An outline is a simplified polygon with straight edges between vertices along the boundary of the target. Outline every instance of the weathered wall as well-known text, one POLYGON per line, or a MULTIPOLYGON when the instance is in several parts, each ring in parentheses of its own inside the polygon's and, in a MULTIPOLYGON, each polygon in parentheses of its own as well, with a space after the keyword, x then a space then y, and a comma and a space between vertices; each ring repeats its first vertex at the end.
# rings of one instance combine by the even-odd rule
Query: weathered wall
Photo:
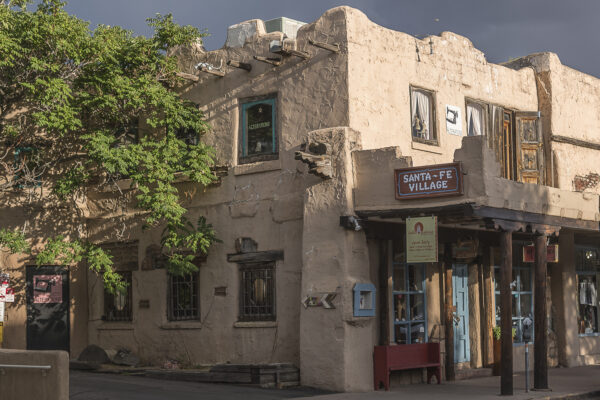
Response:
MULTIPOLYGON (((308 131, 324 127, 348 125, 347 94, 346 47, 336 54, 307 45, 308 38, 320 41, 346 43, 346 9, 332 9, 315 22, 299 29, 296 48, 310 52, 311 58, 305 61, 296 57, 287 57, 281 66, 276 67, 253 60, 254 55, 269 57, 269 41, 282 38, 279 33, 264 34, 260 20, 257 24, 257 34, 240 47, 227 47, 207 53, 198 47, 179 50, 180 62, 189 73, 195 73, 193 66, 202 61, 224 66, 227 75, 222 78, 199 72, 199 83, 186 83, 181 89, 184 96, 199 105, 212 129, 203 139, 217 149, 217 165, 227 166, 227 174, 219 184, 205 188, 189 183, 180 183, 192 221, 202 214, 213 224, 222 243, 214 245, 200 268, 200 317, 197 321, 167 322, 167 276, 165 270, 133 271, 133 323, 100 321, 104 309, 101 284, 90 277, 90 342, 109 348, 127 347, 139 354, 144 362, 161 363, 168 359, 177 359, 187 364, 291 362, 298 365, 300 357, 300 311, 302 263, 303 220, 305 189, 321 180, 306 173, 306 168, 294 158, 294 153, 306 139, 308 131), (235 253, 234 242, 238 237, 250 237, 258 243, 258 250, 284 250, 284 259, 276 264, 277 322, 238 323, 239 273, 237 265, 226 261, 226 254, 235 253), (277 128, 279 155, 277 160, 238 165, 238 153, 240 98, 277 93, 277 128), (229 59, 253 64, 251 72, 225 66, 229 59), (213 296, 216 286, 227 286, 227 297, 213 296), (139 309, 141 299, 150 300, 150 309, 139 309)), ((110 217, 132 212, 128 207, 111 210, 110 195, 96 194, 90 202, 89 235, 92 240, 98 242, 112 241, 110 217)), ((160 229, 145 232, 137 221, 128 222, 121 240, 139 240, 138 257, 141 264, 148 245, 160 243, 160 229)), ((338 220, 326 229, 338 230, 338 220)), ((320 331, 318 325, 306 329, 320 331)))
POLYGON ((0 364, 42 366, 51 366, 49 370, 2 368, 0 375, 0 385, 3 398, 51 400, 69 400, 69 355, 63 351, 34 351, 12 350, 0 350, 0 364))
MULTIPOLYGON (((5 195, 0 202, 0 227, 12 230, 17 229, 24 231, 28 237, 33 238, 31 243, 33 250, 40 249, 48 238, 61 235, 67 238, 81 238, 85 233, 83 221, 78 215, 64 207, 60 207, 45 195, 48 188, 45 184, 42 188, 24 189, 12 195, 5 195), (28 193, 33 197, 26 199, 28 193)), ((3 348, 12 349, 27 349, 26 335, 27 315, 26 282, 26 265, 35 265, 34 257, 24 254, 12 254, 0 250, 0 272, 8 273, 10 277, 10 286, 15 289, 15 303, 5 303, 5 311, 3 348)), ((69 266, 69 287, 70 355, 75 358, 87 344, 87 333, 88 327, 86 266, 82 264, 69 266)))
POLYGON ((446 105, 460 106, 464 137, 466 135, 466 98, 500 105, 511 109, 525 111, 536 111, 538 107, 534 74, 531 68, 517 71, 487 62, 483 53, 475 48, 467 38, 448 32, 420 40, 408 34, 387 29, 372 22, 359 10, 349 9, 348 14, 348 49, 349 99, 350 127, 362 132, 363 148, 368 149, 399 145, 402 156, 412 156, 415 166, 448 162, 452 160, 454 149, 461 147, 461 137, 447 134, 445 119, 446 105), (436 128, 439 139, 439 147, 413 142, 411 132, 410 91, 411 85, 435 91, 436 128))

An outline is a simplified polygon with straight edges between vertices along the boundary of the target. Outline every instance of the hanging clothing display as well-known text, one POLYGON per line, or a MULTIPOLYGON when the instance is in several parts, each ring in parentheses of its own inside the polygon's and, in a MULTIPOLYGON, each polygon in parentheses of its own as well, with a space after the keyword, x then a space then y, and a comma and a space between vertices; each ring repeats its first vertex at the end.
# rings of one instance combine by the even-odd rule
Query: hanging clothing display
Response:
POLYGON ((584 305, 588 305, 597 306, 597 293, 595 283, 587 279, 585 279, 579 283, 579 300, 580 304, 584 305))

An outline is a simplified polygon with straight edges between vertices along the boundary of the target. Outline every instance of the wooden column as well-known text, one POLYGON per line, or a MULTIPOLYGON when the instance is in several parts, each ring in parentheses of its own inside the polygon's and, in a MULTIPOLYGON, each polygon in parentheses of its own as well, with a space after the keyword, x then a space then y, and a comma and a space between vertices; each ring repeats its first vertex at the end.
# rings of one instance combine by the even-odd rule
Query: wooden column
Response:
POLYGON ((483 250, 482 265, 483 270, 481 287, 482 285, 483 314, 481 318, 482 322, 483 338, 483 347, 484 351, 483 364, 486 368, 492 365, 494 361, 493 350, 493 337, 492 330, 495 324, 495 313, 493 305, 494 300, 493 277, 493 256, 490 245, 486 245, 483 250))
POLYGON ((445 243, 444 250, 444 275, 445 279, 444 290, 444 308, 445 342, 446 359, 445 361, 446 381, 455 381, 454 348, 454 320, 453 315, 454 311, 453 300, 452 269, 452 261, 451 254, 452 250, 451 243, 445 243))
POLYGON ((379 272, 378 276, 379 284, 378 292, 379 306, 379 320, 380 324, 379 345, 390 345, 389 307, 388 302, 388 296, 389 260, 388 254, 391 250, 390 242, 386 240, 380 239, 379 242, 379 272))
POLYGON ((511 291, 512 271, 512 231, 501 232, 500 243, 500 249, 502 258, 500 275, 501 318, 500 322, 501 328, 501 395, 513 395, 513 354, 512 331, 512 295, 511 291))
POLYGON ((534 385, 534 389, 548 389, 548 374, 547 351, 547 307, 546 298, 547 276, 547 235, 538 235, 535 240, 535 248, 536 252, 535 265, 534 309, 534 385))

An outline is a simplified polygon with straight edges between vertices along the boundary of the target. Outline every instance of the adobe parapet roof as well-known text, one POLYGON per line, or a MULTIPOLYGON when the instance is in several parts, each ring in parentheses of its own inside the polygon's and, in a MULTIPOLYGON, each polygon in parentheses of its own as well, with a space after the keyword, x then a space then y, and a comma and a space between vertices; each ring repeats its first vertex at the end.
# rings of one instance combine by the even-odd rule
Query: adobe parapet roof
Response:
MULTIPOLYGON (((433 53, 441 54, 458 52, 461 56, 483 64, 488 64, 517 70, 528 67, 534 67, 537 72, 547 71, 552 67, 563 66, 555 53, 548 52, 536 53, 498 64, 490 63, 486 60, 485 55, 482 51, 474 47, 472 42, 468 38, 452 32, 446 31, 439 34, 418 38, 410 34, 386 28, 373 22, 360 10, 346 6, 340 6, 328 10, 316 20, 310 23, 306 23, 283 17, 266 21, 255 19, 244 21, 229 27, 225 44, 219 49, 206 52, 201 44, 197 44, 193 52, 198 55, 203 54, 206 59, 210 60, 227 50, 236 49, 245 49, 248 45, 267 40, 283 40, 287 38, 291 41, 309 39, 326 41, 327 37, 336 37, 328 30, 344 28, 346 32, 345 38, 347 43, 340 43, 342 51, 347 50, 348 43, 369 45, 361 42, 366 38, 394 43, 395 51, 402 51, 414 54, 418 50, 419 56, 425 60, 428 54, 433 53), (316 33, 322 38, 307 37, 307 32, 316 33), (277 27, 281 27, 282 32, 276 31, 277 27)), ((584 75, 583 79, 597 81, 597 78, 579 71, 572 70, 584 75)), ((297 50, 304 50, 304 45, 297 50)))

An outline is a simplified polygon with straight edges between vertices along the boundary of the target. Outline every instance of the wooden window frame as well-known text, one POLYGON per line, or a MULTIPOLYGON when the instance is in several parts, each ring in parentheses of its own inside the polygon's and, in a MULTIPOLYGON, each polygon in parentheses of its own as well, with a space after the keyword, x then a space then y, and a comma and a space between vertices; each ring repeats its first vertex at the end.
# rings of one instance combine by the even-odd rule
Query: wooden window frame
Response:
POLYGON ((427 292, 426 287, 427 277, 426 279, 427 269, 425 263, 409 263, 392 261, 392 305, 391 309, 393 312, 393 342, 400 345, 418 343, 413 341, 412 334, 412 326, 422 324, 424 328, 424 343, 428 343, 428 327, 427 292), (409 287, 405 287, 405 290, 396 290, 394 284, 394 276, 396 267, 402 267, 404 270, 404 278, 405 285, 408 285, 410 275, 409 266, 413 266, 421 269, 422 277, 421 286, 421 290, 414 290, 409 287), (413 319, 411 312, 411 295, 422 295, 423 299, 423 319, 413 319), (406 320, 397 320, 396 309, 396 303, 395 299, 397 295, 405 296, 406 320), (407 343, 398 343, 396 335, 396 327, 407 326, 407 343))
POLYGON ((413 85, 409 85, 409 106, 410 124, 409 124, 412 141, 429 145, 440 146, 440 138, 438 134, 436 103, 436 92, 430 89, 425 88, 413 85), (413 132, 412 98, 414 91, 418 91, 427 95, 430 99, 430 135, 434 139, 424 139, 415 136, 413 132))
POLYGON ((246 164, 263 161, 275 160, 279 158, 279 133, 280 129, 279 125, 278 110, 280 106, 278 93, 272 93, 270 94, 241 99, 239 102, 239 125, 238 164, 246 164), (272 107, 272 116, 271 120, 272 128, 272 153, 247 156, 247 133, 245 121, 245 110, 250 106, 265 102, 264 103, 270 102, 272 107))
MULTIPOLYGON (((600 336, 600 304, 595 304, 596 312, 596 327, 594 332, 586 333, 581 333, 582 309, 580 302, 580 277, 594 277, 596 281, 596 291, 600 285, 600 267, 597 263, 594 268, 590 263, 588 266, 584 259, 586 251, 592 251, 596 253, 596 260, 600 259, 600 247, 592 246, 575 245, 576 259, 576 277, 577 293, 576 297, 577 305, 577 315, 578 325, 577 329, 579 337, 590 337, 600 336)), ((597 292, 597 300, 599 296, 597 292)))
POLYGON ((482 117, 483 119, 482 124, 482 128, 484 131, 481 136, 486 137, 489 135, 490 131, 493 127, 491 127, 491 123, 489 120, 489 115, 490 103, 485 102, 480 100, 465 97, 465 117, 466 125, 465 123, 466 130, 466 134, 465 136, 469 137, 468 132, 469 134, 469 127, 468 114, 467 109, 469 105, 476 105, 482 107, 482 117))

